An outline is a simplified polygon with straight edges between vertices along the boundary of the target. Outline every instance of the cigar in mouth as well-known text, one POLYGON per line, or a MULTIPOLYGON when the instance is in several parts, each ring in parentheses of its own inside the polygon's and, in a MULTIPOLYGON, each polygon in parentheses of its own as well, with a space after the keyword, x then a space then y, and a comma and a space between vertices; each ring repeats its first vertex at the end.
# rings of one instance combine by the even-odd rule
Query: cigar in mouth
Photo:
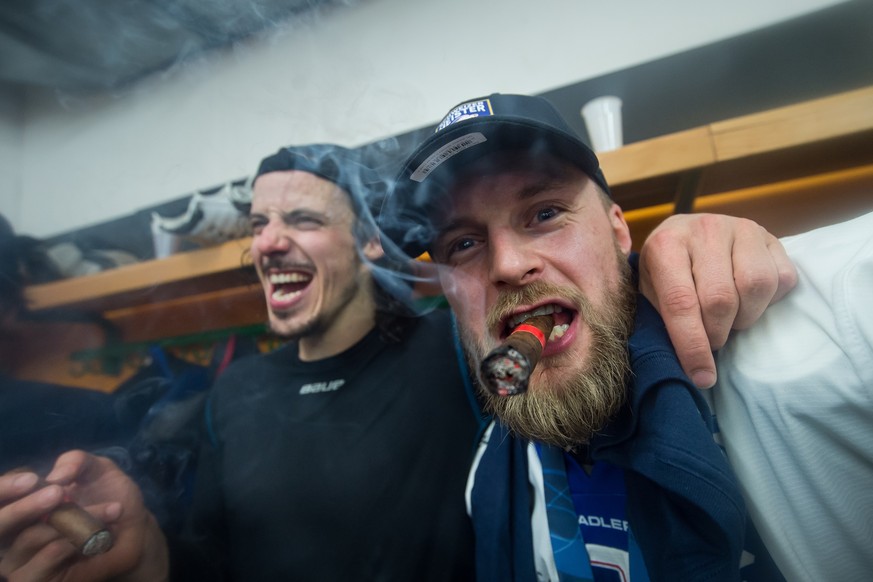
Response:
POLYGON ((483 359, 480 368, 480 374, 488 390, 500 396, 510 396, 520 394, 527 390, 529 379, 537 364, 554 325, 553 315, 542 315, 529 318, 516 327, 502 343, 483 359))
MULTIPOLYGON (((43 517, 44 521, 53 527, 76 547, 83 556, 92 556, 104 553, 112 547, 113 537, 111 533, 103 523, 71 500, 67 500, 43 517)), ((50 484, 41 479, 38 484, 39 489, 50 484)), ((22 468, 11 472, 28 472, 30 469, 22 468)))

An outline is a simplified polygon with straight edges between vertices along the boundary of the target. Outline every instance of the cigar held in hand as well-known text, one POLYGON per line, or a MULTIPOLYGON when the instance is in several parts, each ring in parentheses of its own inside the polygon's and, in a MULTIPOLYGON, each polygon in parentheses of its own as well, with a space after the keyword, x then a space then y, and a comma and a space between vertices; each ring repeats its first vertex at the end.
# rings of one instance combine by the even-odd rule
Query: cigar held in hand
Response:
MULTIPOLYGON (((53 527, 76 547, 83 556, 92 556, 106 552, 112 547, 113 537, 111 533, 103 523, 74 502, 66 499, 64 502, 44 517, 44 521, 53 527)), ((27 468, 18 468, 9 473, 33 472, 27 468)), ((41 479, 37 486, 41 488, 49 485, 41 479)))
POLYGON ((113 536, 103 523, 75 503, 66 501, 46 516, 46 522, 56 529, 74 545, 85 556, 92 556, 106 552, 111 548, 113 541, 113 536))

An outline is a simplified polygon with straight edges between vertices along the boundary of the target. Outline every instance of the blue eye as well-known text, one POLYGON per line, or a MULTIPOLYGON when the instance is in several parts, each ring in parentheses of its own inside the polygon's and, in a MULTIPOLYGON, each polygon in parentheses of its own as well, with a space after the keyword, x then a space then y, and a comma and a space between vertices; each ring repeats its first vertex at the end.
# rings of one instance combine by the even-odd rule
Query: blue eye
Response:
POLYGON ((445 242, 445 244, 439 244, 435 245, 433 257, 436 262, 448 262, 459 253, 463 253, 476 245, 476 241, 472 238, 468 237, 462 237, 445 242))
POLYGON ((471 248, 474 244, 474 240, 467 238, 458 241, 453 245, 451 251, 454 252, 462 251, 471 248))
POLYGON ((549 207, 538 210, 536 214, 536 219, 539 221, 546 221, 558 215, 558 210, 552 207, 549 207))

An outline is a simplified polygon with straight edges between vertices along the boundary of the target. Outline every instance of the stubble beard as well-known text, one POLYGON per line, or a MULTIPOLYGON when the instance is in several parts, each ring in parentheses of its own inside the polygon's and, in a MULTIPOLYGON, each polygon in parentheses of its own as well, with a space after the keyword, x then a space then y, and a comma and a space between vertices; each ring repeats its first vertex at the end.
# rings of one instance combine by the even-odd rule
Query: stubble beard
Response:
POLYGON ((356 272, 357 276, 342 289, 332 311, 327 312, 323 303, 306 319, 289 327, 288 321, 300 316, 294 313, 278 313, 270 311, 268 324, 272 333, 287 341, 298 341, 305 338, 317 337, 327 334, 335 324, 338 312, 353 302, 360 288, 365 286, 372 289, 373 283, 368 271, 362 273, 360 260, 357 256, 349 268, 356 272))
MULTIPOLYGON (((620 278, 616 288, 607 291, 602 309, 596 309, 587 298, 575 290, 537 283, 501 296, 494 310, 494 314, 510 312, 514 306, 535 303, 539 298, 561 296, 571 301, 578 309, 578 314, 591 330, 587 364, 580 365, 561 354, 541 361, 525 393, 509 397, 499 396, 486 390, 480 378, 479 389, 486 411, 494 414, 514 433, 519 437, 572 450, 588 443, 593 435, 604 428, 625 402, 630 371, 627 344, 634 322, 636 292, 630 281, 630 270, 623 255, 619 255, 620 278)), ((462 331, 462 340, 472 367, 478 374, 479 364, 488 351, 462 331)))
POLYGON ((269 325, 271 333, 287 341, 295 341, 308 336, 317 335, 323 327, 317 316, 294 326, 290 327, 285 323, 285 319, 291 319, 293 316, 282 314, 271 314, 269 325))

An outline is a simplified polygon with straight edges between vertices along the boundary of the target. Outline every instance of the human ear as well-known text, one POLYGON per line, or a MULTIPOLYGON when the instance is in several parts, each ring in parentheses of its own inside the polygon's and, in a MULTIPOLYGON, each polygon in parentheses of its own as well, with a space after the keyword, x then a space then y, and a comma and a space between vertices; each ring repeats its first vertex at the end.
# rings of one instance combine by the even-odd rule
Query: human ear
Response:
POLYGON ((379 237, 373 237, 364 244, 362 251, 364 257, 371 261, 375 261, 383 257, 385 253, 380 241, 379 237))
POLYGON ((619 248, 626 257, 631 253, 632 243, 629 227, 624 217, 623 212, 619 206, 613 203, 608 210, 608 214, 614 235, 619 248))

